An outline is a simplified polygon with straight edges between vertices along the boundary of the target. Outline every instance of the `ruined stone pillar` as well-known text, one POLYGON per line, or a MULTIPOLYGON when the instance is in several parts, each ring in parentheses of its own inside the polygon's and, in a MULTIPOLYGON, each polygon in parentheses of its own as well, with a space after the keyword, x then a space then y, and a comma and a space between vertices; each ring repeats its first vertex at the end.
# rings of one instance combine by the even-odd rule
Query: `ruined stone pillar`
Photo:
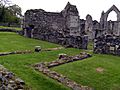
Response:
POLYGON ((85 33, 89 36, 87 37, 91 40, 94 39, 93 35, 94 37, 93 32, 93 23, 92 16, 88 14, 86 17, 85 28, 85 33))
POLYGON ((83 37, 82 35, 82 47, 83 49, 87 49, 88 43, 88 35, 84 35, 83 37))

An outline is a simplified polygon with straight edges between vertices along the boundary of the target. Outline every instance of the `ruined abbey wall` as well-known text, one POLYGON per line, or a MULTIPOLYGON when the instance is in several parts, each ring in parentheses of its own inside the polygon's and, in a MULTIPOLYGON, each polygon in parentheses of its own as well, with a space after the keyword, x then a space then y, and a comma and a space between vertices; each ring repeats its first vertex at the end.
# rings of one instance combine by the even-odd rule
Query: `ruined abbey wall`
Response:
POLYGON ((120 55, 120 36, 108 35, 101 35, 101 36, 94 39, 94 53, 105 54, 109 54, 120 55))
POLYGON ((114 4, 109 10, 105 12, 103 11, 101 15, 100 21, 100 25, 99 29, 101 32, 102 33, 98 32, 97 37, 95 37, 94 42, 94 53, 109 54, 120 55, 120 12, 116 6, 114 4), (117 21, 107 21, 108 16, 111 11, 115 11, 117 15, 117 21))
POLYGON ((28 37, 33 38, 44 40, 55 43, 61 44, 67 46, 79 48, 82 48, 87 49, 88 39, 87 35, 82 34, 80 28, 80 20, 78 11, 76 7, 77 6, 72 5, 69 3, 68 3, 65 8, 61 12, 57 13, 53 12, 47 12, 41 9, 30 10, 26 11, 24 19, 24 27, 23 25, 24 32, 24 36, 28 37))
MULTIPOLYGON (((81 48, 87 49, 87 45, 89 40, 93 40, 95 39, 97 40, 97 46, 99 42, 100 44, 101 42, 98 38, 104 35, 109 35, 120 36, 120 12, 116 6, 114 4, 108 11, 104 12, 104 10, 101 14, 100 21, 93 20, 91 15, 87 14, 85 21, 84 19, 80 19, 79 13, 75 5, 71 5, 68 1, 68 3, 64 9, 60 12, 59 13, 55 12, 47 12, 41 9, 37 9, 31 10, 26 11, 24 18, 24 22, 23 26, 24 32, 24 36, 28 37, 33 38, 44 40, 51 42, 56 43, 63 45, 72 47, 81 48), (107 21, 108 16, 111 11, 115 11, 117 15, 117 21, 107 21)), ((97 53, 100 51, 100 52, 102 51, 98 50, 99 47, 95 46, 97 47, 94 47, 94 51, 97 53)), ((105 42, 104 40, 103 42, 107 44, 106 40, 105 42)), ((105 39, 104 36, 103 39, 105 39)), ((94 42, 95 43, 96 45, 96 42, 94 42)), ((116 44, 115 42, 114 44, 116 44)))
POLYGON ((88 14, 86 17, 86 20, 83 21, 82 19, 80 23, 84 22, 83 27, 83 31, 84 29, 85 34, 87 34, 90 40, 94 40, 93 39, 100 36, 104 34, 104 35, 107 34, 112 34, 118 36, 120 36, 120 12, 118 8, 114 5, 112 7, 105 12, 103 11, 101 14, 100 21, 99 22, 95 20, 92 20, 92 16, 88 14), (112 20, 108 21, 107 19, 110 12, 113 12, 111 11, 115 11, 115 12, 117 15, 117 21, 110 21, 112 20))

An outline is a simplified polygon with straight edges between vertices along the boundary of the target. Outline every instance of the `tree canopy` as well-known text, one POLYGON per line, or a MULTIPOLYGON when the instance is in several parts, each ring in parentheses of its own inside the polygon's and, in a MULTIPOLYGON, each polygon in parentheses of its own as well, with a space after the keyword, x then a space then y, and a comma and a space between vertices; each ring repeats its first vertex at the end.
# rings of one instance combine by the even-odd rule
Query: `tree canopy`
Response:
POLYGON ((12 4, 10 0, 0 0, 0 22, 4 23, 8 23, 8 26, 13 23, 20 24, 20 19, 22 16, 21 11, 22 13, 21 9, 22 8, 15 4, 12 4))

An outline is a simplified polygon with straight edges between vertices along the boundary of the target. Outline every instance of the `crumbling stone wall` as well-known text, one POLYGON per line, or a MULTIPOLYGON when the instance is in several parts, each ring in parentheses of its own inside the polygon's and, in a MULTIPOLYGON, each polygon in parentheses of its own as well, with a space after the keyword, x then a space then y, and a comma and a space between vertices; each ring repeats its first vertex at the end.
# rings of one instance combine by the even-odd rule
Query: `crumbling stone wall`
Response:
POLYGON ((107 11, 105 13, 104 10, 101 14, 100 23, 100 29, 103 30, 103 34, 113 34, 119 36, 120 36, 120 12, 118 8, 114 5, 107 11), (115 12, 117 15, 117 21, 107 21, 108 16, 111 11, 115 11, 115 12))
POLYGON ((102 36, 95 38, 94 43, 94 53, 107 54, 109 54, 120 55, 120 36, 106 35, 102 35, 102 36))
POLYGON ((78 48, 82 48, 86 49, 87 48, 88 40, 92 40, 102 35, 111 34, 115 35, 120 36, 120 12, 116 6, 114 5, 106 12, 103 11, 101 15, 100 22, 96 21, 97 20, 92 20, 92 16, 88 14, 86 17, 86 20, 82 19, 80 19, 79 13, 75 5, 71 5, 68 1, 68 3, 64 9, 60 12, 59 13, 55 12, 47 12, 41 9, 30 10, 26 11, 24 18, 23 25, 24 32, 24 36, 28 37, 33 38, 44 40, 51 42, 56 43, 63 45, 70 46, 78 48), (115 11, 117 14, 117 21, 107 21, 107 18, 109 14, 111 11, 115 11))
POLYGON ((94 38, 93 31, 93 22, 92 17, 88 14, 86 17, 85 28, 85 32, 89 37, 89 39, 93 39, 94 38))
POLYGON ((120 12, 116 6, 114 4, 109 10, 105 12, 103 11, 101 14, 100 23, 99 21, 99 26, 98 30, 95 31, 97 31, 96 36, 94 40, 94 53, 107 54, 109 54, 120 55, 120 12), (115 11, 117 15, 117 21, 107 21, 108 16, 111 11, 115 11))
POLYGON ((94 20, 92 20, 92 16, 88 14, 86 17, 86 20, 82 19, 80 19, 80 23, 81 33, 87 35, 88 35, 88 39, 91 40, 92 40, 96 37, 101 36, 103 34, 103 30, 100 29, 100 23, 98 21, 94 20))
POLYGON ((33 38, 44 40, 51 42, 60 44, 68 46, 70 46, 78 48, 82 48, 87 49, 88 39, 87 41, 87 36, 83 36, 85 35, 81 33, 80 23, 79 14, 77 9, 75 5, 71 5, 68 1, 68 3, 64 9, 60 13, 52 12, 47 12, 41 9, 30 10, 26 11, 24 18, 23 28, 24 30, 24 36, 28 37, 33 38))
POLYGON ((80 20, 80 24, 81 22, 80 26, 82 23, 82 27, 81 27, 84 33, 88 35, 89 39, 89 40, 93 40, 93 39, 102 35, 102 34, 106 35, 104 34, 113 34, 119 36, 120 36, 120 12, 118 8, 114 5, 109 9, 109 10, 105 12, 103 10, 101 14, 100 22, 99 22, 95 20, 93 22, 92 17, 92 16, 88 14, 86 17, 86 20, 80 20), (110 21, 112 20, 108 21, 107 20, 108 16, 111 11, 115 11, 117 15, 117 21, 110 21))

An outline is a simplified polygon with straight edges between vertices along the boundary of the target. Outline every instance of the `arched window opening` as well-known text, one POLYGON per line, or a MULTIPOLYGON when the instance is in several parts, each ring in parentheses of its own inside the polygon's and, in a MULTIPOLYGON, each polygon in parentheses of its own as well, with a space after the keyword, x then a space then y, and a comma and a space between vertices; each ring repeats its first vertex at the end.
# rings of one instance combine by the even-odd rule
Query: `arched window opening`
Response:
POLYGON ((115 11, 111 11, 108 16, 107 21, 117 21, 117 13, 115 11))

